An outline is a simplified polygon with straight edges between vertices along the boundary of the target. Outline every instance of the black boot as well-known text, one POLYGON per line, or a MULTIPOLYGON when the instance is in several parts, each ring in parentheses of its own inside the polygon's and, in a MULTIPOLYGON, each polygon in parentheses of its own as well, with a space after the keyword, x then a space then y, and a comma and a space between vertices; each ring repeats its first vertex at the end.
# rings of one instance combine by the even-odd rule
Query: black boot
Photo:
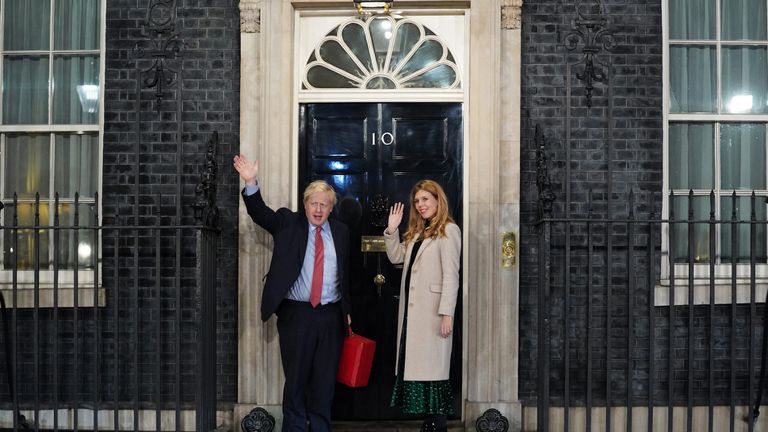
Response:
POLYGON ((439 414, 434 416, 434 418, 435 428, 436 432, 447 432, 447 420, 445 415, 439 414))
POLYGON ((421 427, 420 432, 438 432, 438 428, 435 421, 435 417, 433 416, 428 416, 423 422, 421 427))

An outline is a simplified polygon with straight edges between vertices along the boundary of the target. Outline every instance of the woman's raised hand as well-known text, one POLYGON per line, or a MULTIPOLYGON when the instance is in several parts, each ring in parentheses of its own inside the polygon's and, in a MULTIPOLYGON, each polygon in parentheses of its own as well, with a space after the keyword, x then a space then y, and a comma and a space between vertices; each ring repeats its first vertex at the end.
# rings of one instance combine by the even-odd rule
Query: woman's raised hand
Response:
POLYGON ((398 228, 402 220, 403 214, 404 205, 398 202, 393 205, 390 210, 386 232, 390 234, 394 233, 398 228))
POLYGON ((258 171, 258 161, 256 161, 251 165, 245 157, 240 155, 236 155, 233 159, 233 165, 236 170, 247 185, 256 185, 256 178, 258 171))

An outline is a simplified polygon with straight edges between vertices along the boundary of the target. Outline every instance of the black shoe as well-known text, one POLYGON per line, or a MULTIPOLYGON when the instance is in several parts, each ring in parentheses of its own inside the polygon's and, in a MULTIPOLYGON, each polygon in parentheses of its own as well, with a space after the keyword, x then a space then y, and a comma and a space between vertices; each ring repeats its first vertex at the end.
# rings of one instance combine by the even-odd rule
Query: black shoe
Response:
POLYGON ((421 432, 439 432, 439 430, 437 426, 434 421, 430 420, 425 420, 422 424, 420 431, 421 432))

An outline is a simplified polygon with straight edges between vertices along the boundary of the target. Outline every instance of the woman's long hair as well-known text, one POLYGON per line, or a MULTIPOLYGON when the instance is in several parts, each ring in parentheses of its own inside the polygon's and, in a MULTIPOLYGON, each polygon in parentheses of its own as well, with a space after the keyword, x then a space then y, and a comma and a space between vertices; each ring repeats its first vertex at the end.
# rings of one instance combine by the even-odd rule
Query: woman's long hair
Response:
POLYGON ((432 180, 421 180, 415 184, 410 193, 410 207, 408 227, 403 239, 407 242, 411 240, 420 234, 420 238, 423 239, 440 236, 445 236, 445 228, 448 223, 455 223, 449 212, 447 197, 442 187, 436 182, 432 180), (425 191, 431 194, 437 201, 437 208, 434 216, 426 224, 424 219, 420 216, 415 206, 415 194, 420 191, 425 191))

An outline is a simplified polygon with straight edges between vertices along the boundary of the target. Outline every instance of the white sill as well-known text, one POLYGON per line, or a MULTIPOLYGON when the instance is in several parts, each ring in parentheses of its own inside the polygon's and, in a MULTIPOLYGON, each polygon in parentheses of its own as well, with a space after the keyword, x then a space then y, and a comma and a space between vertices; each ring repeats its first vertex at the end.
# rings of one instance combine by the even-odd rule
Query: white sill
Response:
MULTIPOLYGON (((732 288, 730 279, 719 278, 714 280, 714 304, 732 304, 732 288)), ((694 279, 693 290, 693 305, 710 305, 710 280, 706 279, 694 279)), ((675 278, 674 302, 676 306, 689 304, 688 295, 688 278, 675 278)), ((736 304, 750 304, 751 288, 749 279, 738 278, 736 282, 736 304)), ((670 280, 662 280, 655 288, 654 306, 669 306, 670 280)), ((768 289, 768 279, 761 278, 755 281, 755 303, 764 303, 768 289)))
POLYGON ((94 289, 94 280, 95 272, 91 270, 78 271, 78 277, 77 290, 75 290, 74 271, 59 271, 56 289, 54 291, 54 272, 48 270, 38 272, 38 289, 35 288, 35 272, 26 270, 16 272, 16 301, 14 305, 13 275, 12 271, 0 271, 0 292, 4 297, 7 308, 35 308, 35 292, 38 292, 38 308, 50 308, 54 306, 54 293, 56 294, 58 307, 69 308, 74 307, 74 301, 75 291, 77 291, 78 301, 78 307, 94 307, 94 296, 97 300, 96 306, 102 307, 106 305, 104 288, 100 282, 94 289))

